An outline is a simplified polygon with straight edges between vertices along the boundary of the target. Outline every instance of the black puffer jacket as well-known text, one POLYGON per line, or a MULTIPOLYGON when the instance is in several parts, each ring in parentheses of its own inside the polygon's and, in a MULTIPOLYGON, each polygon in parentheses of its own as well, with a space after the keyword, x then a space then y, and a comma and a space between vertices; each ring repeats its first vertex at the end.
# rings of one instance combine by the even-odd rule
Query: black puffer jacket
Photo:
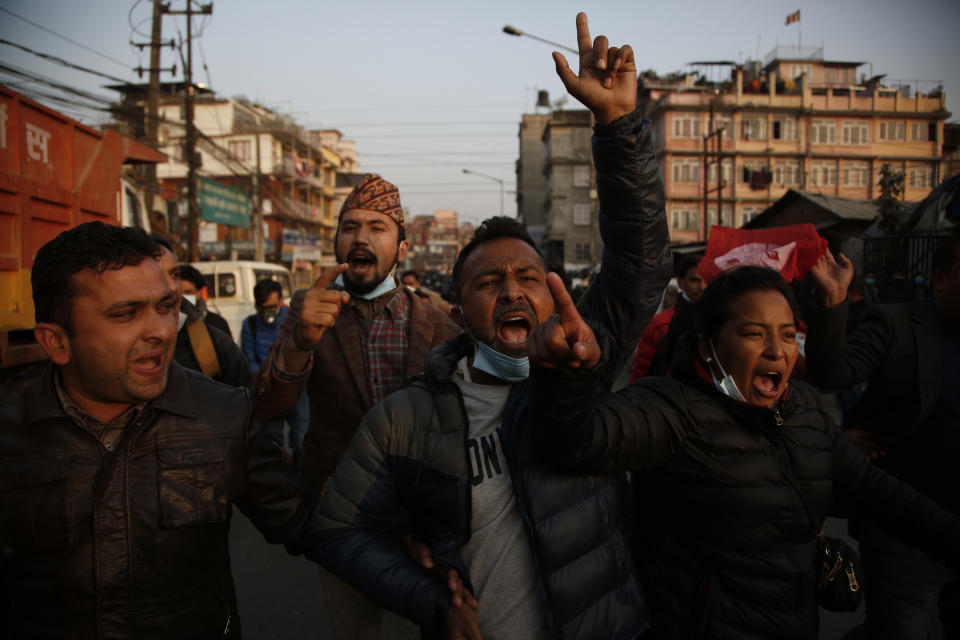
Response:
POLYGON ((582 373, 535 369, 532 376, 531 413, 538 418, 537 437, 543 455, 590 472, 635 469, 642 526, 635 533, 636 553, 656 629, 664 638, 729 638, 813 640, 818 635, 815 570, 816 532, 837 499, 849 503, 853 512, 868 513, 894 533, 956 566, 960 563, 960 520, 876 467, 841 434, 820 405, 817 394, 806 384, 793 382, 778 411, 733 401, 714 390, 706 372, 694 363, 690 341, 685 344, 673 371, 678 378, 644 378, 616 394, 600 395, 597 381, 582 373))
MULTIPOLYGON (((458 552, 471 533, 471 485, 466 446, 467 423, 459 388, 449 379, 457 364, 474 346, 465 334, 432 351, 422 377, 377 405, 365 416, 346 454, 331 477, 322 504, 322 563, 385 606, 433 630, 450 603, 449 590, 408 558, 394 537, 384 532, 401 511, 409 518, 407 526, 431 546, 435 560, 457 568, 469 585, 470 577, 458 552)), ((515 384, 504 410, 501 438, 527 531, 555 637, 586 640, 635 638, 647 628, 647 615, 625 541, 620 512, 621 488, 615 476, 570 474, 536 458, 526 411, 527 383, 515 384)), ((600 227, 605 246, 601 271, 579 303, 581 313, 607 329, 617 340, 611 351, 624 364, 653 313, 669 274, 670 258, 663 207, 663 193, 654 158, 649 123, 634 113, 598 130, 593 142, 600 200, 600 227)), ((606 376, 601 384, 610 386, 613 376, 606 376)))

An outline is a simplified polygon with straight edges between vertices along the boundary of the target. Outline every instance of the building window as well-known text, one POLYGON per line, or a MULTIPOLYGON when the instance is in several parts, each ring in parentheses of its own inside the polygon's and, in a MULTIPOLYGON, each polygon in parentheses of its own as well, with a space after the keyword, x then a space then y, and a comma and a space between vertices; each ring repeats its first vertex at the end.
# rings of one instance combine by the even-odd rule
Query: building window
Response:
POLYGON ((773 138, 777 140, 794 141, 798 139, 798 124, 796 119, 792 118, 785 118, 781 119, 775 119, 773 123, 773 138))
POLYGON ((697 113, 675 113, 673 116, 673 138, 698 138, 700 135, 700 115, 697 113))
POLYGON ((777 161, 774 166, 774 184, 781 186, 794 186, 799 185, 800 165, 798 161, 777 161))
POLYGON ((697 230, 699 227, 699 207, 695 204, 675 204, 671 206, 672 228, 679 230, 697 230))
POLYGON ((228 154, 234 159, 243 161, 251 158, 251 144, 249 140, 232 140, 228 142, 228 154))
POLYGON ((878 141, 904 141, 905 137, 905 123, 901 121, 880 121, 878 129, 878 141))
POLYGON ((723 132, 722 137, 728 139, 735 137, 733 118, 730 116, 715 116, 714 118, 713 127, 711 128, 708 120, 707 128, 711 134, 721 130, 722 128, 723 132))
MULTIPOLYGON (((732 181, 733 165, 732 160, 728 160, 722 161, 723 171, 722 169, 723 186, 729 185, 732 181)), ((714 162, 708 164, 708 184, 717 184, 717 169, 718 165, 715 160, 714 162)))
POLYGON ((868 142, 868 123, 865 121, 844 121, 842 125, 842 144, 847 145, 866 145, 868 142))
POLYGON ((587 226, 590 225, 591 219, 591 208, 590 204, 573 204, 573 225, 587 226))
POLYGON ((576 187, 590 187, 590 170, 589 166, 583 165, 575 165, 573 172, 573 185, 576 187))
POLYGON ((936 140, 936 123, 921 121, 920 122, 911 122, 911 140, 924 142, 936 140))
POLYGON ((909 176, 909 186, 912 188, 933 188, 933 175, 932 168, 928 166, 918 166, 910 169, 909 176))
POLYGON ((741 210, 741 226, 746 224, 759 215, 765 210, 765 207, 761 205, 744 205, 741 210))
POLYGON ((671 161, 673 170, 673 181, 680 183, 699 183, 700 177, 700 160, 697 158, 676 158, 671 161))
POLYGON ((743 118, 741 122, 742 128, 742 139, 747 140, 767 140, 767 120, 765 116, 755 117, 743 118))
POLYGON ((831 120, 814 120, 811 125, 811 142, 817 144, 836 144, 836 122, 831 120))
POLYGON ((837 173, 836 164, 832 162, 814 162, 811 167, 810 172, 810 180, 812 185, 819 186, 836 186, 837 182, 837 173))
POLYGON ((707 222, 708 230, 713 226, 717 225, 728 226, 732 226, 733 210, 731 205, 723 205, 721 208, 721 216, 719 221, 717 217, 717 205, 711 205, 707 207, 707 222))
POLYGON ((588 242, 584 243, 579 242, 575 244, 575 259, 579 261, 587 261, 591 259, 590 252, 590 245, 588 242))
POLYGON ((843 171, 843 186, 863 187, 867 186, 869 173, 867 162, 850 162, 845 165, 843 171))

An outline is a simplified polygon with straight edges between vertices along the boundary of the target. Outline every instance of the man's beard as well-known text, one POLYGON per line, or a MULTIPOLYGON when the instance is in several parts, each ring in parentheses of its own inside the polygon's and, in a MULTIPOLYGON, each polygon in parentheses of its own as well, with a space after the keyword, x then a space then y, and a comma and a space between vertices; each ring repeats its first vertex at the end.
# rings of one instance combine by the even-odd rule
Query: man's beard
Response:
MULTIPOLYGON (((390 270, 382 276, 375 273, 373 278, 369 281, 358 281, 354 280, 349 276, 349 268, 342 274, 345 288, 349 292, 360 294, 365 294, 374 290, 390 274, 390 270)), ((377 257, 374 253, 367 250, 359 250, 355 249, 348 253, 346 260, 349 263, 351 256, 357 253, 362 253, 371 260, 374 266, 373 272, 380 263, 377 257)), ((391 270, 395 268, 399 250, 399 246, 390 262, 391 270)), ((338 262, 342 262, 338 257, 338 262)))

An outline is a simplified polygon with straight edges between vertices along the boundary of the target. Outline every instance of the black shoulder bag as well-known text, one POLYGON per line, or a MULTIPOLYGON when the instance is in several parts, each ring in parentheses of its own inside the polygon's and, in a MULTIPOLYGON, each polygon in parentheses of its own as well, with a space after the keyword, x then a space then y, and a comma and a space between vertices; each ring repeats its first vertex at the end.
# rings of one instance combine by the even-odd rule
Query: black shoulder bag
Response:
MULTIPOLYGON (((829 611, 840 612, 852 612, 859 608, 863 598, 862 585, 863 581, 857 553, 843 539, 825 536, 822 528, 817 527, 818 549, 817 558, 818 580, 818 591, 817 600, 818 604, 829 611)), ((797 493, 812 524, 816 527, 816 522, 802 493, 791 473, 784 471, 785 476, 797 493)))

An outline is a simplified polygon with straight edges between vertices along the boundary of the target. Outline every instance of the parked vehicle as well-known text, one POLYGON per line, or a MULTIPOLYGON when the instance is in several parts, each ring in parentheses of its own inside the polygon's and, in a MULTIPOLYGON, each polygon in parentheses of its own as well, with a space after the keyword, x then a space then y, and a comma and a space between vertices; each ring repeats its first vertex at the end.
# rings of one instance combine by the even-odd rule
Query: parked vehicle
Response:
POLYGON ((237 261, 213 261, 192 263, 204 276, 207 286, 207 308, 226 318, 235 340, 239 345, 241 339, 242 323, 246 317, 256 312, 253 295, 253 288, 260 279, 268 278, 280 282, 284 299, 288 301, 293 292, 291 274, 285 267, 272 263, 241 260, 237 261))
POLYGON ((26 369, 47 359, 45 354, 33 337, 34 311, 30 281, 30 273, 37 250, 60 232, 84 222, 98 220, 108 223, 138 226, 149 230, 149 219, 139 189, 123 175, 124 165, 135 163, 157 163, 167 161, 165 155, 112 131, 102 132, 84 125, 5 87, 0 86, 0 398, 11 393, 27 378, 26 369))

